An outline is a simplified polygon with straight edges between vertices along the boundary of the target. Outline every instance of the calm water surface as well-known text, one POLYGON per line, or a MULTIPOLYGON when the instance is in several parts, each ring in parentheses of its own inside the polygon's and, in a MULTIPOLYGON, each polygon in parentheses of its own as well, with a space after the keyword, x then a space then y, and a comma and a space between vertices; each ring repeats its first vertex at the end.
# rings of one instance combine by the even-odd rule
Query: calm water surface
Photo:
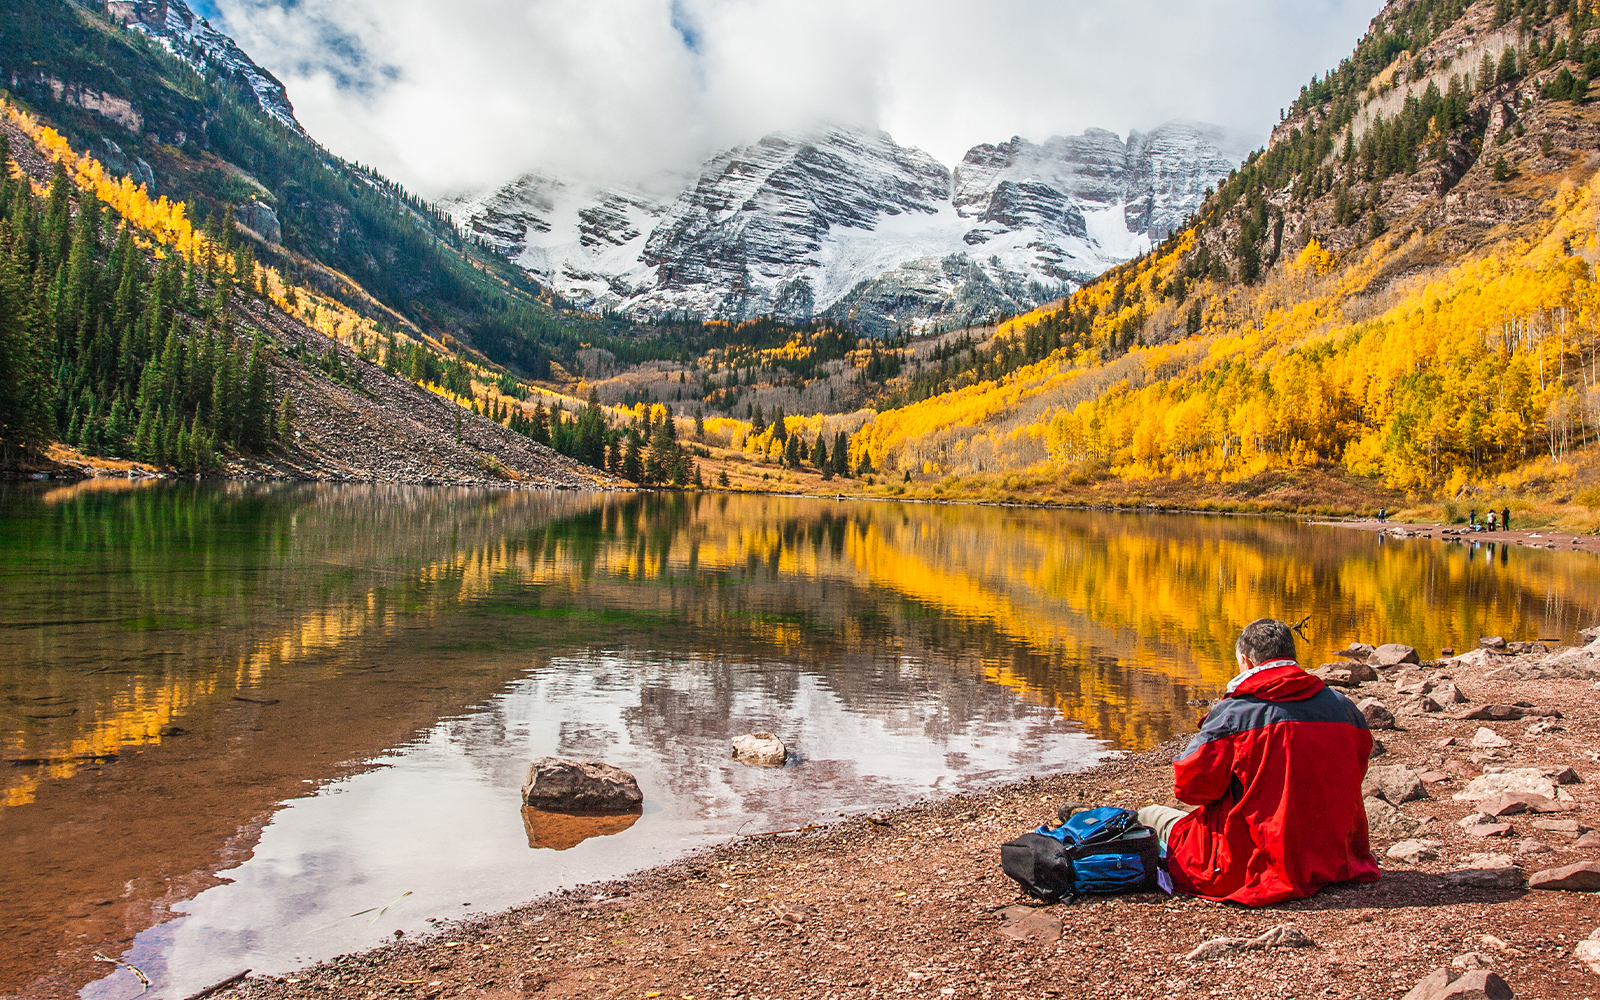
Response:
POLYGON ((1597 618, 1600 564, 1586 554, 1403 541, 1283 520, 825 501, 772 497, 493 493, 428 489, 160 484, 143 488, 0 489, 0 993, 69 992, 113 1000, 139 994, 133 974, 93 959, 96 952, 139 966, 156 983, 149 996, 182 997, 244 968, 276 973, 468 913, 518 904, 551 890, 620 874, 741 833, 774 831, 1044 771, 1086 766, 1111 749, 1143 747, 1194 726, 1193 698, 1214 697, 1231 672, 1233 636, 1253 617, 1310 618, 1304 661, 1324 662, 1350 639, 1411 642, 1429 655, 1487 633, 1567 639, 1597 618), (580 828, 520 811, 518 792, 529 758, 550 754, 600 757, 636 773, 648 800, 638 821, 580 828), (745 768, 728 760, 728 739, 754 729, 778 732, 797 754, 783 770, 745 768))

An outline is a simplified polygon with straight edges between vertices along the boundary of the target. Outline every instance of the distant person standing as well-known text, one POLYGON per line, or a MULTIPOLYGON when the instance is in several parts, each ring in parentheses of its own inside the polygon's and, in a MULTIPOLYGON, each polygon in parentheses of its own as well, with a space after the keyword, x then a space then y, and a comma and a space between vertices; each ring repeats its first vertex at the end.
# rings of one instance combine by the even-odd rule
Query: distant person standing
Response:
POLYGON ((1487 530, 1491 532, 1495 531, 1497 516, 1495 511, 1491 509, 1486 516, 1487 530))
POLYGON ((1474 531, 1478 530, 1478 513, 1475 508, 1474 508, 1469 511, 1469 528, 1474 531))
POLYGON ((1502 509, 1501 514, 1501 530, 1506 531, 1511 531, 1511 514, 1508 506, 1502 509))
POLYGON ((1377 515, 1377 519, 1381 522, 1386 522, 1387 516, 1386 508, 1380 508, 1377 515))

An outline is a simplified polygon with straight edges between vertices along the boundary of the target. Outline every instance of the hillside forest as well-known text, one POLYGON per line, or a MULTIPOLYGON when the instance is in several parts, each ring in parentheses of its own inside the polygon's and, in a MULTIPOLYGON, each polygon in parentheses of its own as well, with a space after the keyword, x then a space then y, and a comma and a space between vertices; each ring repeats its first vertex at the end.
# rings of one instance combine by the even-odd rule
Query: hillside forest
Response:
POLYGON ((1590 456, 1600 431, 1600 331, 1596 325, 1598 111, 1589 83, 1600 71, 1600 12, 1591 0, 1397 0, 1385 6, 1351 56, 1301 89, 1266 147, 1243 163, 1166 242, 1058 302, 994 326, 872 339, 838 325, 684 320, 625 329, 615 317, 562 319, 548 307, 527 351, 490 351, 481 327, 438 323, 385 306, 385 293, 323 283, 311 262, 236 224, 226 204, 199 211, 115 177, 22 102, 4 106, 13 127, 52 168, 48 179, 9 157, 0 199, 4 446, 9 461, 58 441, 80 452, 193 471, 226 471, 232 458, 285 448, 297 402, 262 360, 284 350, 236 309, 241 296, 268 303, 326 335, 330 349, 295 361, 359 389, 359 357, 619 479, 644 485, 841 491, 1030 501, 1195 503, 1239 508, 1350 509, 1520 491, 1558 503, 1600 507, 1590 456))

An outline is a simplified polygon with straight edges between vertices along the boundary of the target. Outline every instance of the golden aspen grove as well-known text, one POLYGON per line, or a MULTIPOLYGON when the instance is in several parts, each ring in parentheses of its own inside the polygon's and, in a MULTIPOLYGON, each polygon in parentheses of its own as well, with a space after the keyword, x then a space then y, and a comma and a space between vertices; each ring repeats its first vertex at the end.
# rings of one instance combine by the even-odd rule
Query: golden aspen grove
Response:
POLYGON ((975 357, 974 369, 1002 374, 868 416, 850 441, 851 459, 883 474, 882 492, 1024 500, 1200 502, 1204 505, 1330 509, 1447 501, 1491 491, 1524 504, 1600 501, 1587 483, 1600 421, 1600 329, 1596 277, 1600 184, 1591 152, 1597 117, 1587 98, 1588 79, 1600 70, 1600 21, 1594 5, 1416 2, 1388 4, 1350 59, 1306 88, 1268 143, 1210 195, 1187 229, 1059 302, 1005 322, 975 357), (1275 499, 1272 490, 1305 475, 1307 487, 1275 499), (1332 482, 1341 496, 1315 495, 1332 482))

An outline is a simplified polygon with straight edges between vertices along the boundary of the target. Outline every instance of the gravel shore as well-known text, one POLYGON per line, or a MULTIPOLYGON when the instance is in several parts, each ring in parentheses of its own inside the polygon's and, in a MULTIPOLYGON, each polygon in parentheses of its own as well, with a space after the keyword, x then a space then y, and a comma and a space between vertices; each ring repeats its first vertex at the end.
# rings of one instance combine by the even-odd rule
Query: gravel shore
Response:
POLYGON ((1079 773, 1031 777, 1012 785, 817 829, 752 836, 622 880, 581 888, 292 974, 249 980, 228 992, 249 998, 374 997, 637 997, 1104 996, 1399 997, 1436 967, 1491 967, 1523 998, 1600 996, 1600 976, 1572 957, 1574 945, 1600 927, 1600 893, 1528 889, 1528 877, 1568 864, 1599 861, 1600 769, 1598 762, 1600 645, 1561 652, 1530 646, 1519 656, 1478 650, 1463 658, 1382 669, 1377 679, 1346 688, 1353 698, 1377 697, 1397 714, 1398 728, 1375 732, 1385 749, 1371 762, 1369 812, 1384 878, 1374 884, 1332 886, 1312 898, 1258 910, 1150 893, 1030 907, 999 867, 999 844, 1052 816, 1062 799, 1133 806, 1170 800, 1172 743, 1079 773), (1506 815, 1492 837, 1459 825, 1479 804, 1458 798, 1481 775, 1525 770, 1549 781, 1559 812, 1506 815), (1284 924, 1310 938, 1310 947, 1221 947, 1218 959, 1185 957, 1208 939, 1257 937, 1284 924))

